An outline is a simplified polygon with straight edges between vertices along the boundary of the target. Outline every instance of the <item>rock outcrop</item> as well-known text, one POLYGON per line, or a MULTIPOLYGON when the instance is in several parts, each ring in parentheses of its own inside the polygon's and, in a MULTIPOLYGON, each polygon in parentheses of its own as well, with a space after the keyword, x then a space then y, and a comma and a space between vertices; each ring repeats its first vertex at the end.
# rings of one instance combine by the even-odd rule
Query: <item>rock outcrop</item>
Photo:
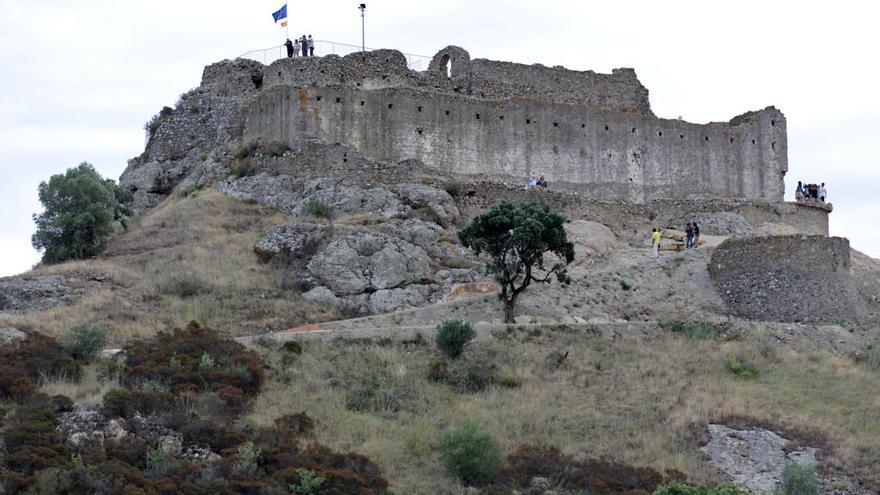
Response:
POLYGON ((44 275, 40 276, 19 276, 0 279, 0 312, 37 311, 47 309, 68 302, 71 292, 70 288, 66 285, 65 278, 59 275, 44 275))

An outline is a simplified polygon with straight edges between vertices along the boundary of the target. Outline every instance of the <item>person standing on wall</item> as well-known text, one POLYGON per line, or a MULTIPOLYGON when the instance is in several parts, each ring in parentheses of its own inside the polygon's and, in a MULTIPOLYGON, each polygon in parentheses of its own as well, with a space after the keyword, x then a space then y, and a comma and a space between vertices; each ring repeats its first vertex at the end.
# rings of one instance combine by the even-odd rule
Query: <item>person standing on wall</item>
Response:
POLYGON ((288 38, 284 44, 286 48, 287 52, 287 56, 288 58, 292 58, 294 53, 294 46, 291 40, 288 38))
POLYGON ((693 247, 693 231, 692 224, 688 223, 685 230, 686 236, 686 248, 690 248, 693 247))
POLYGON ((797 187, 795 193, 795 199, 798 203, 803 202, 804 196, 804 187, 803 189, 802 181, 798 181, 797 187))
POLYGON ((700 230, 697 223, 695 221, 693 224, 693 236, 694 236, 693 240, 692 245, 694 248, 698 248, 699 244, 700 230))
POLYGON ((308 42, 309 56, 313 57, 314 55, 314 41, 311 34, 309 34, 308 37, 308 42))
POLYGON ((300 40, 301 44, 302 54, 303 58, 308 56, 308 41, 306 36, 307 35, 303 34, 300 40))
POLYGON ((659 257, 659 250, 661 239, 661 235, 658 229, 654 228, 652 232, 651 250, 652 256, 656 258, 659 257))
POLYGON ((819 197, 820 201, 825 202, 826 200, 827 192, 824 181, 820 186, 819 191, 819 197))
POLYGON ((300 56, 301 51, 301 47, 299 38, 297 38, 293 43, 293 57, 296 58, 300 56))

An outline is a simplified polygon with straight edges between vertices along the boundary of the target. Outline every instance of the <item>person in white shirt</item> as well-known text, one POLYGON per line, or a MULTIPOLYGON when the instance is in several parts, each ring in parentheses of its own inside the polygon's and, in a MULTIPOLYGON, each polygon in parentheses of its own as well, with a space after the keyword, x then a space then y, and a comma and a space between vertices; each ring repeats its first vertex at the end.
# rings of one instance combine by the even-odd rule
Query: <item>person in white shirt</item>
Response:
POLYGON ((825 186, 825 185, 824 181, 819 188, 819 193, 818 193, 820 201, 824 202, 826 201, 827 193, 825 186))
POLYGON ((535 189, 537 182, 534 177, 530 177, 528 181, 528 189, 535 189))

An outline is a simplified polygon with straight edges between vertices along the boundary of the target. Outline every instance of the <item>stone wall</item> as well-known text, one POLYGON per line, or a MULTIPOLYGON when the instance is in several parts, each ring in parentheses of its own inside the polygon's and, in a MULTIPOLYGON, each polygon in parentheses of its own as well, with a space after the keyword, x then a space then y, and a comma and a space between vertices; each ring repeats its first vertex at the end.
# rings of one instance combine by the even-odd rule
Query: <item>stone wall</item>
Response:
POLYGON ((787 168, 785 117, 773 107, 738 118, 734 123, 699 125, 637 113, 602 110, 586 106, 549 103, 520 99, 497 102, 402 88, 363 90, 338 85, 315 88, 280 86, 264 91, 246 112, 246 139, 294 141, 308 136, 345 144, 378 161, 422 160, 428 167, 461 175, 481 175, 505 182, 524 184, 529 176, 543 175, 557 188, 578 191, 594 199, 642 203, 653 199, 711 197, 782 201, 784 193, 783 178, 787 168))
POLYGON ((532 190, 486 181, 478 181, 466 185, 459 203, 468 218, 484 211, 492 205, 500 201, 516 202, 531 201, 547 204, 571 220, 580 219, 598 222, 609 226, 617 236, 634 244, 645 244, 652 227, 683 229, 688 221, 707 214, 727 212, 739 215, 756 231, 761 231, 767 223, 784 225, 799 233, 828 236, 828 210, 795 203, 772 203, 730 199, 656 200, 640 204, 621 202, 597 201, 579 194, 562 191, 537 189, 532 190))
POLYGON ((130 162, 120 182, 134 192, 138 210, 154 205, 212 152, 249 139, 295 143, 307 137, 347 145, 373 161, 387 163, 416 160, 438 173, 487 178, 512 184, 524 184, 529 176, 545 176, 555 188, 577 192, 596 200, 643 203, 658 199, 732 198, 776 202, 783 200, 787 155, 785 116, 773 107, 744 114, 726 123, 697 124, 657 118, 651 113, 647 92, 631 69, 616 69, 610 74, 474 59, 460 47, 448 46, 438 53, 425 73, 407 69, 405 56, 394 50, 378 50, 360 54, 278 60, 269 66, 246 60, 224 61, 206 67, 201 86, 158 127, 142 156, 130 162))
POLYGON ((861 318, 862 310, 853 288, 850 272, 850 250, 848 240, 836 237, 812 236, 776 236, 772 237, 730 238, 715 249, 710 260, 709 271, 714 285, 733 313, 744 318, 759 320, 793 322, 833 323, 841 320, 852 321, 861 318))

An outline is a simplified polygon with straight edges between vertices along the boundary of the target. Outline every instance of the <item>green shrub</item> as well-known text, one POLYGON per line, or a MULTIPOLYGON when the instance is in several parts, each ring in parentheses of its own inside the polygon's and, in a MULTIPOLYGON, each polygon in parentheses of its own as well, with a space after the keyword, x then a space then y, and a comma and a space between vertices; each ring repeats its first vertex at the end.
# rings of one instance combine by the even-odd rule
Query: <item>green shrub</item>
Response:
POLYGON ((622 290, 627 291, 631 290, 632 286, 631 284, 626 281, 621 279, 619 282, 620 286, 622 290))
POLYGON ((158 285, 158 290, 160 294, 171 295, 184 299, 195 297, 199 295, 212 292, 213 288, 200 277, 194 273, 190 272, 178 272, 173 274, 166 280, 158 285))
POLYGON ((737 377, 748 380, 757 379, 760 375, 760 371, 754 364, 747 362, 743 362, 735 358, 729 358, 724 362, 728 371, 737 377))
POLYGON ((107 332, 105 328, 89 324, 83 324, 72 328, 59 338, 59 343, 61 347, 75 358, 84 361, 93 361, 101 352, 106 343, 107 337, 107 332))
POLYGON ((164 121, 169 120, 172 116, 175 110, 165 105, 161 110, 150 119, 144 126, 145 131, 147 132, 148 138, 152 137, 164 121))
POLYGON ((866 348, 864 359, 865 363, 874 371, 880 371, 880 334, 878 334, 866 348))
POLYGON ((723 329, 716 325, 708 322, 686 323, 678 321, 660 321, 659 325, 661 329, 685 335, 690 337, 706 339, 714 339, 720 337, 723 333, 723 329))
POLYGON ((266 146, 265 151, 266 155, 270 157, 278 157, 283 156, 285 152, 289 151, 291 149, 289 145, 285 142, 275 141, 266 146))
POLYGON ((774 495, 823 495, 824 491, 813 466, 796 464, 789 461, 786 465, 781 482, 774 491, 774 495))
POLYGON ((441 461, 449 473, 455 476, 467 485, 481 485, 489 482, 497 473, 502 461, 502 455, 500 447, 490 434, 482 430, 475 424, 471 422, 467 422, 458 428, 443 435, 439 445, 441 461))
POLYGON ((303 347, 301 343, 297 341, 286 341, 281 345, 281 350, 286 353, 295 354, 300 355, 303 351, 303 347))
POLYGON ((119 188, 112 179, 103 179, 91 164, 83 162, 77 167, 68 169, 65 173, 51 176, 48 182, 41 182, 38 188, 39 199, 45 211, 33 217, 37 228, 31 239, 34 248, 43 252, 42 262, 51 264, 73 259, 82 259, 96 256, 105 248, 108 237, 114 231, 116 221, 126 227, 126 217, 131 213, 127 205, 133 197, 129 191, 119 188))
POLYGON ((258 165, 253 161, 249 159, 239 159, 234 161, 230 165, 230 174, 238 178, 254 175, 258 169, 258 165))
POLYGON ((332 207, 319 199, 313 197, 307 204, 307 209, 308 213, 315 217, 326 218, 330 218, 332 215, 332 207))
POLYGON ((443 186, 444 190, 453 197, 457 197, 461 194, 464 187, 463 183, 460 180, 452 179, 445 182, 443 186))
POLYGON ((253 442, 249 441, 238 447, 236 454, 236 460, 234 465, 235 469, 238 473, 247 475, 252 474, 255 472, 258 466, 258 460, 261 454, 261 449, 255 446, 253 442))
POLYGON ((677 481, 675 481, 666 485, 658 487, 653 493, 653 495, 749 495, 750 492, 742 491, 731 485, 718 485, 714 487, 708 487, 703 485, 697 486, 688 485, 677 481))
POLYGON ((232 154, 234 158, 241 160, 248 158, 254 155, 260 146, 259 142, 255 140, 242 143, 232 148, 232 154))
POLYGON ((474 338, 476 334, 472 326, 469 322, 462 320, 447 320, 437 326, 436 343, 437 347, 446 355, 451 359, 455 359, 462 354, 466 345, 474 338))
POLYGON ((479 392, 494 384, 499 383, 499 377, 494 363, 486 361, 482 359, 463 359, 454 361, 446 379, 446 383, 461 393, 472 393, 479 392))
POLYGON ((303 495, 310 495, 316 493, 316 489, 322 485, 327 480, 310 469, 301 469, 296 472, 298 479, 296 483, 292 483, 288 485, 288 488, 291 493, 303 495))

